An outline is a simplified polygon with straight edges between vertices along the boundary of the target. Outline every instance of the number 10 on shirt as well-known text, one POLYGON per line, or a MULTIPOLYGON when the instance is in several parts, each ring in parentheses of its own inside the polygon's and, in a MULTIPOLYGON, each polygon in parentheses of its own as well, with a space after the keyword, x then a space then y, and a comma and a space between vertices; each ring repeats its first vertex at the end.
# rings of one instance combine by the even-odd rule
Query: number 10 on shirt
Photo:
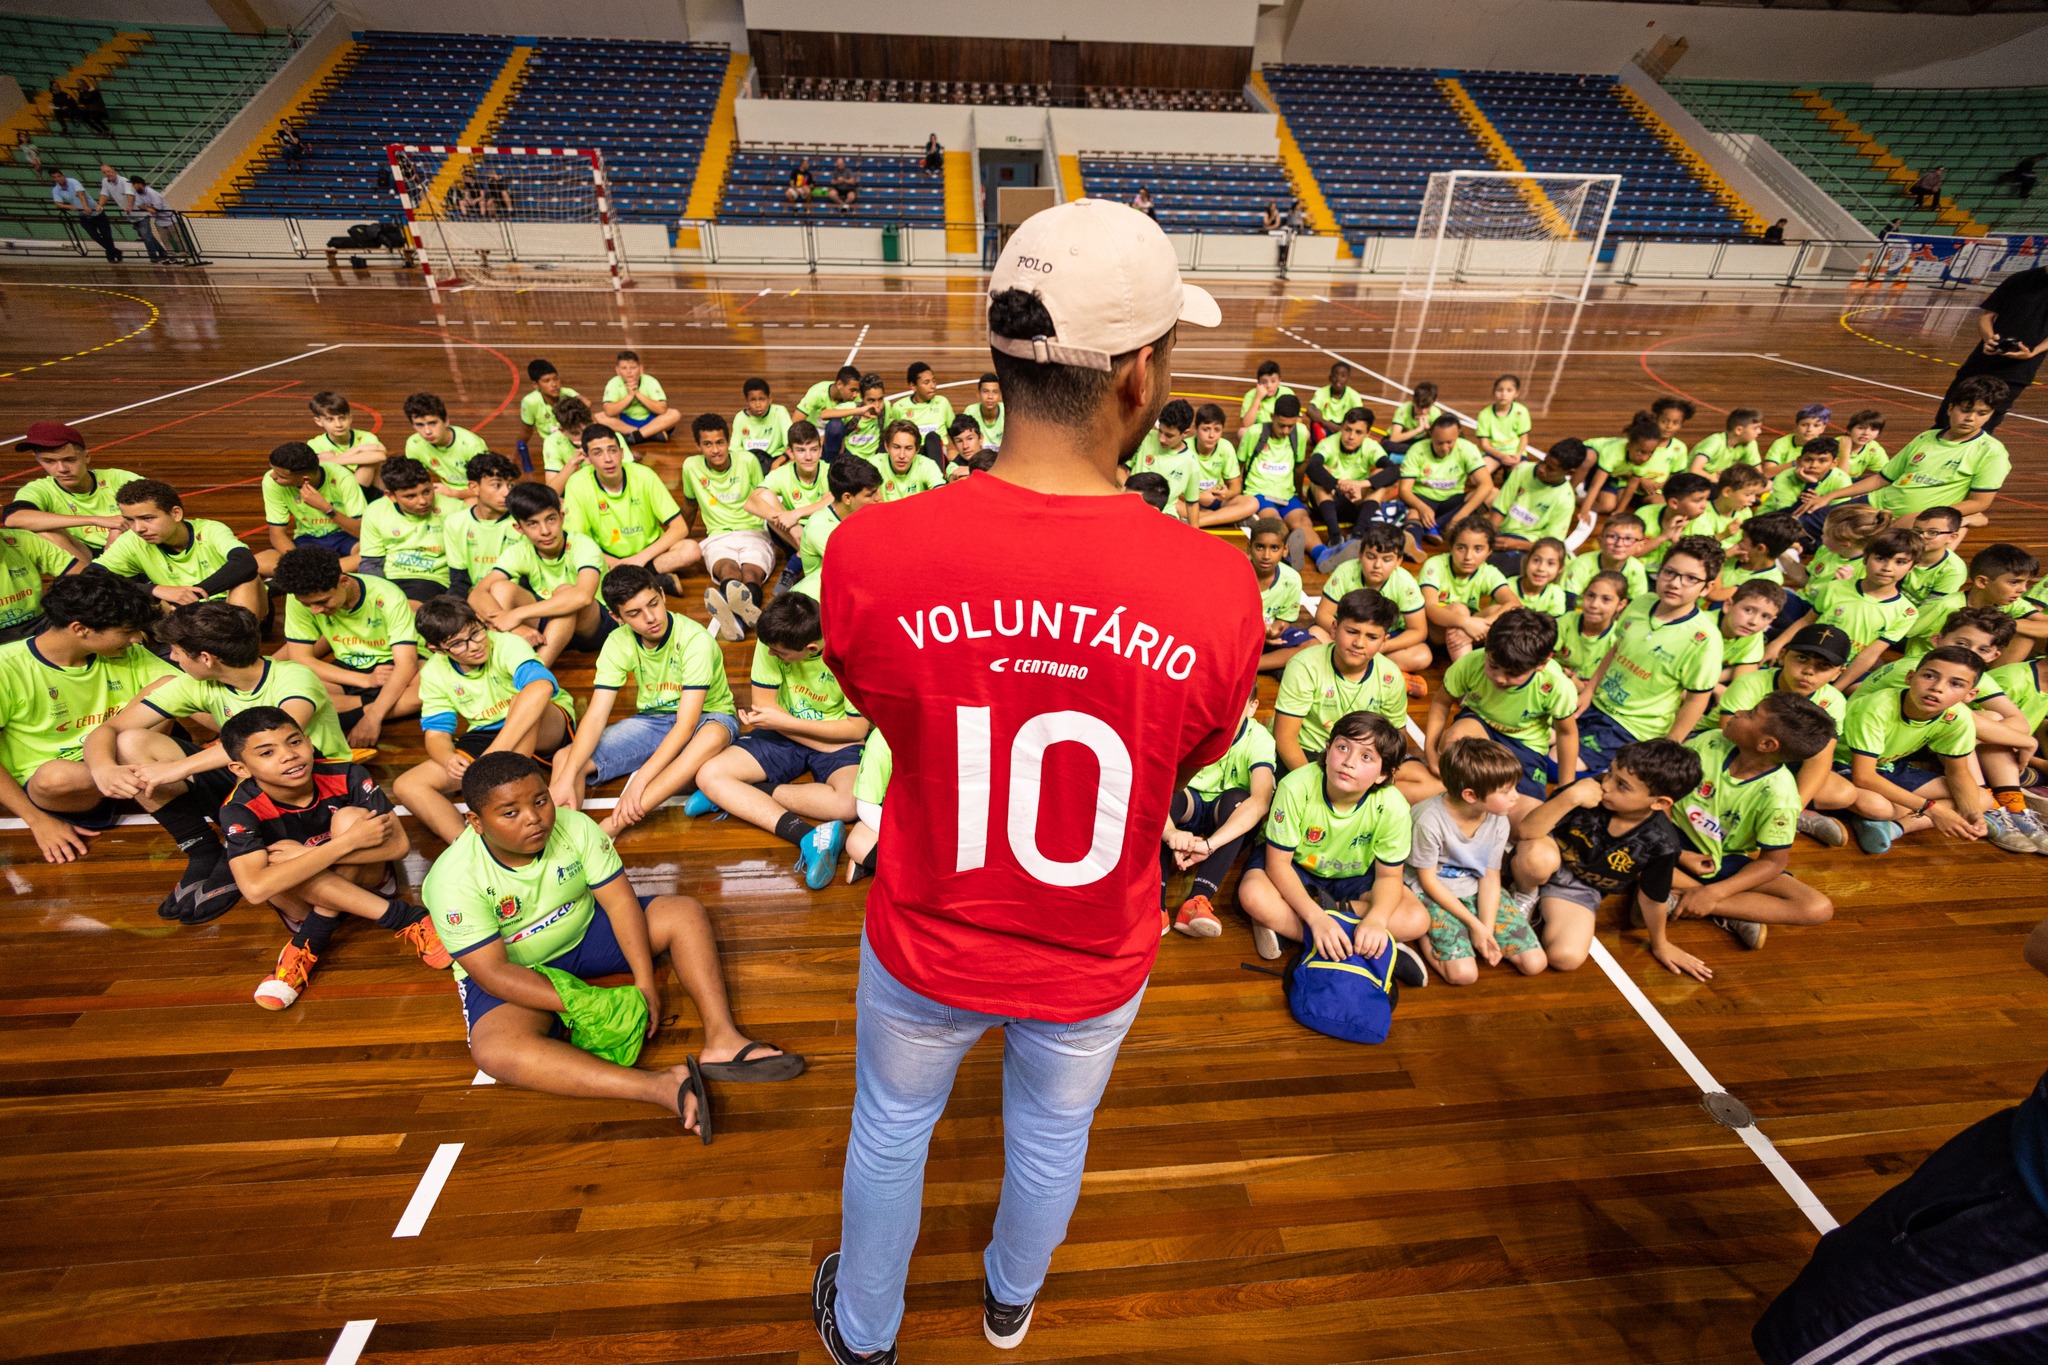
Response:
MULTIPOLYGON (((1028 875, 1051 886, 1080 887, 1101 880, 1118 867, 1128 821, 1133 772, 1132 758, 1120 735, 1104 720, 1083 712, 1068 710, 1035 714, 1017 728, 1010 744, 1004 833, 1013 857, 1028 875), (1071 861, 1051 859, 1040 849, 1039 828, 1046 751, 1061 743, 1078 743, 1093 752, 1098 769, 1088 826, 1089 842, 1085 854, 1071 861)), ((958 821, 955 872, 982 869, 987 860, 991 812, 994 805, 992 707, 956 707, 958 821)), ((1063 821, 1064 812, 1088 810, 1060 793, 1055 821, 1063 821)))

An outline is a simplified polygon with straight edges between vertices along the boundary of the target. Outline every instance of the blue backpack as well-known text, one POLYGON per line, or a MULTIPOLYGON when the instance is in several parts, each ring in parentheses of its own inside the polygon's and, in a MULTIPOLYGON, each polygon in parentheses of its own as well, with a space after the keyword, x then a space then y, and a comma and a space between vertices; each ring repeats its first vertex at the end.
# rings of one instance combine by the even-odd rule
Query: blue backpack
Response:
MULTIPOLYGON (((1401 985, 1392 977, 1396 949, 1391 937, 1378 955, 1369 960, 1356 954, 1335 962, 1318 953, 1312 938, 1304 938, 1303 947, 1282 976, 1289 1008, 1296 1021, 1310 1029, 1351 1042, 1374 1044, 1385 1042, 1401 985)), ((1324 907, 1344 927, 1354 934, 1360 919, 1344 909, 1324 907)))

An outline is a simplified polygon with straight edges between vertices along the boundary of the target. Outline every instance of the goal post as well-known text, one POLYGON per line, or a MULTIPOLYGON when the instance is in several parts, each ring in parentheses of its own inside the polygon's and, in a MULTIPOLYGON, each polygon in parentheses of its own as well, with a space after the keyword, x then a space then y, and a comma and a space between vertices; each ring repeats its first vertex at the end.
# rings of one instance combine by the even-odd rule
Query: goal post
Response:
POLYGON ((1548 297, 1582 302, 1586 297, 1622 180, 1615 175, 1454 170, 1429 175, 1402 289, 1403 296, 1425 299, 1444 294, 1466 297, 1548 297))
POLYGON ((568 285, 601 275, 615 291, 631 285, 602 152, 593 148, 391 143, 386 147, 392 185, 430 292, 457 285, 540 284, 545 276, 568 285))

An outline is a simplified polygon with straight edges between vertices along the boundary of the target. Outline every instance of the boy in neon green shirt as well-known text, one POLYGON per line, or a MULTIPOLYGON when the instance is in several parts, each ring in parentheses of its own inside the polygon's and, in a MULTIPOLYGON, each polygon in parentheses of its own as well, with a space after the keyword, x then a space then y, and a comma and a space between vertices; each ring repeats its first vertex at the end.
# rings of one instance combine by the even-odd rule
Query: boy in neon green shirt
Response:
POLYGON ((404 455, 424 465, 436 479, 440 496, 452 499, 474 498, 466 473, 469 459, 487 452, 488 444, 473 431, 450 423, 444 403, 438 395, 423 391, 411 394, 405 399, 404 412, 414 431, 404 446, 404 455))
POLYGON ((641 463, 627 463, 621 439, 610 429, 594 422, 583 432, 582 447, 587 464, 567 479, 561 493, 566 527, 596 541, 608 568, 621 563, 643 564, 659 574, 677 575, 702 561, 701 547, 688 537, 688 523, 659 475, 641 463))
POLYGON ((26 531, 0 530, 0 644, 30 638, 45 629, 41 609, 45 574, 54 579, 79 570, 91 561, 76 545, 67 550, 44 537, 26 531))
POLYGON ((1661 737, 1683 742, 1710 704, 1722 670, 1722 635, 1715 622, 1700 609, 1699 600, 1720 571, 1725 555, 1711 538, 1687 536, 1673 544, 1655 580, 1654 595, 1628 606, 1616 623, 1616 643, 1592 680, 1592 699, 1580 722, 1583 764, 1590 776, 1605 771, 1617 751, 1629 743, 1661 737))
POLYGON ((487 576, 494 564, 520 536, 507 511, 507 498, 519 479, 519 470, 509 459, 491 452, 470 458, 465 470, 472 496, 462 507, 448 513, 443 522, 444 541, 450 572, 450 590, 464 596, 487 576))
POLYGON ((977 403, 962 414, 972 419, 981 430, 983 443, 986 448, 999 451, 1003 438, 1006 420, 1006 409, 1003 401, 1000 382, 993 372, 982 374, 977 385, 977 403))
POLYGON ((515 635, 531 647, 544 665, 552 667, 567 648, 590 653, 600 646, 608 626, 597 600, 604 560, 595 543, 586 536, 564 529, 559 497, 545 484, 516 484, 509 495, 508 520, 515 528, 516 538, 470 595, 471 606, 490 629, 515 635))
POLYGON ((1849 751, 1849 762, 1837 761, 1836 770, 1848 783, 1827 788, 1815 800, 1816 808, 1836 812, 1847 822, 1865 854, 1882 854, 1901 836, 1934 827, 1950 838, 1982 838, 1988 832, 1982 815, 1986 802, 1969 762, 1977 747, 1977 728, 1967 704, 1985 672, 1983 660, 1964 646, 1946 646, 1930 650, 1900 687, 1863 687, 1852 697, 1841 729, 1841 742, 1849 751), (1939 761, 1939 770, 1921 767, 1905 761, 1925 751, 1939 761), (1946 800, 1928 794, 1924 789, 1937 781, 1944 784, 1946 800))
POLYGON ((304 544, 322 544, 353 562, 366 503, 360 486, 345 465, 323 463, 309 444, 290 441, 273 449, 261 487, 269 548, 257 554, 259 572, 267 578, 282 555, 304 544))
POLYGON ((1275 405, 1283 390, 1280 365, 1275 361, 1265 360, 1256 367, 1254 386, 1245 393, 1240 404, 1238 429, 1241 434, 1255 430, 1272 419, 1275 405))
POLYGON ((1736 408, 1728 413, 1723 431, 1711 434, 1694 445, 1689 466, 1691 472, 1715 477, 1738 462, 1756 467, 1762 463, 1757 441, 1763 430, 1763 419, 1760 411, 1752 408, 1736 408))
POLYGON ((1399 498, 1412 509, 1411 521, 1418 529, 1418 538, 1442 541, 1448 528, 1491 500, 1494 491, 1485 460, 1476 446, 1461 435, 1458 418, 1446 413, 1435 417, 1427 430, 1427 440, 1409 446, 1400 465, 1399 498))
POLYGON ((1354 367, 1339 360, 1331 365, 1327 382, 1313 392, 1309 401, 1312 439, 1319 444, 1345 423, 1351 410, 1364 404, 1364 397, 1350 385, 1354 367))
POLYGON ((601 406, 593 415, 593 420, 616 433, 623 444, 668 439, 667 433, 681 421, 681 411, 669 404, 660 382, 644 372, 636 351, 622 350, 617 353, 614 374, 608 381, 601 398, 601 406))
POLYGON ((1882 468, 1834 492, 1814 509, 1867 493, 1871 506, 1906 519, 1935 506, 1952 506, 1962 513, 1965 526, 1981 526, 2011 470, 2010 456, 2004 444, 1984 428, 2009 395, 2008 385, 1990 376, 1980 375, 1961 381, 1947 400, 1948 428, 1921 432, 1894 454, 1882 468))
POLYGON ((334 391, 319 391, 308 402, 308 409, 320 433, 307 441, 322 462, 345 466, 368 500, 374 500, 379 494, 376 476, 378 467, 388 456, 388 451, 376 434, 352 427, 352 406, 344 396, 334 391))
POLYGON ((629 777, 614 811, 599 827, 616 838, 676 794, 694 789, 698 770, 737 739, 740 727, 721 649, 695 622, 669 610, 657 579, 641 566, 620 566, 605 577, 602 588, 604 604, 625 628, 608 634, 597 658, 593 692, 572 744, 556 753, 550 790, 558 805, 579 809, 587 786, 629 777), (613 720, 618 690, 630 680, 636 688, 636 714, 613 720))
POLYGON ((333 552, 317 546, 295 551, 281 557, 272 580, 274 590, 287 595, 285 617, 286 657, 311 669, 327 688, 352 747, 375 748, 385 720, 417 713, 419 653, 412 609, 400 588, 383 579, 345 573, 333 552))
POLYGON ((1581 441, 1567 437, 1555 443, 1540 461, 1523 459, 1510 469, 1490 508, 1498 518, 1498 549, 1526 553, 1536 542, 1547 537, 1563 540, 1572 530, 1577 509, 1574 480, 1590 453, 1581 441))
POLYGON ((791 417, 787 407, 772 402, 771 388, 765 378, 748 378, 743 385, 743 408, 734 415, 731 424, 734 444, 753 455, 764 475, 779 464, 787 451, 791 417))
POLYGON ((814 578, 821 572, 826 545, 831 535, 846 518, 878 498, 882 480, 871 464, 854 456, 844 455, 833 461, 827 473, 827 486, 831 496, 830 504, 811 514, 804 522, 797 556, 802 578, 814 578))
POLYGON ((1194 423, 1194 407, 1184 399, 1172 399, 1162 408, 1153 430, 1149 432, 1126 464, 1127 474, 1146 472, 1157 473, 1167 480, 1169 487, 1168 510, 1185 521, 1194 522, 1199 504, 1201 473, 1190 444, 1194 423))
POLYGON ((546 359, 536 358, 528 363, 527 376, 534 387, 522 397, 520 408, 522 431, 517 447, 522 464, 531 469, 531 443, 537 439, 543 442, 560 428, 555 406, 565 398, 579 398, 577 391, 565 386, 555 366, 546 359))
POLYGON ((1256 515, 1260 508, 1256 499, 1244 491, 1244 471, 1234 444, 1223 435, 1226 414, 1219 404, 1206 403, 1196 410, 1194 437, 1190 444, 1199 472, 1199 507, 1195 524, 1202 527, 1234 525, 1256 515))
POLYGON ((830 504, 831 497, 827 472, 822 456, 823 439, 816 425, 800 417, 789 426, 785 461, 768 471, 760 486, 748 495, 747 509, 762 519, 765 528, 783 550, 787 560, 777 590, 786 590, 803 574, 799 553, 804 522, 812 515, 830 504))
POLYGON ((1322 527, 1325 544, 1312 557, 1321 571, 1346 537, 1346 525, 1356 531, 1359 517, 1390 495, 1384 487, 1374 487, 1374 475, 1387 453, 1371 436, 1372 410, 1357 406, 1347 412, 1311 450, 1305 470, 1309 500, 1322 527))
POLYGON ((1516 375, 1502 375, 1495 382, 1492 392, 1492 401, 1475 416, 1474 439, 1483 456, 1487 459, 1492 477, 1498 483, 1510 472, 1520 465, 1527 450, 1531 419, 1528 409, 1518 401, 1521 383, 1516 375))
POLYGON ((179 495, 167 484, 150 478, 125 483, 115 496, 127 529, 96 562, 108 571, 152 584, 152 594, 173 607, 219 596, 251 612, 259 621, 267 614, 268 600, 253 553, 222 523, 204 519, 187 519, 179 495))
POLYGON ((701 553, 713 580, 703 599, 724 640, 741 641, 759 616, 767 575, 774 569, 774 545, 761 518, 748 504, 764 478, 758 461, 734 458, 725 421, 708 412, 693 420, 691 431, 699 452, 683 461, 680 486, 684 499, 696 507, 705 532, 701 553))
POLYGON ((1446 671, 1442 687, 1433 695, 1425 731, 1425 756, 1433 768, 1446 745, 1460 738, 1481 737, 1498 742, 1514 754, 1522 769, 1519 810, 1531 810, 1546 797, 1549 786, 1576 781, 1579 756, 1576 716, 1580 693, 1568 673, 1554 658, 1557 639, 1557 622, 1539 612, 1519 607, 1494 620, 1484 647, 1467 653, 1446 671))
POLYGON ((447 519, 463 506, 459 501, 439 496, 440 483, 425 466, 406 455, 387 460, 379 472, 388 495, 367 509, 362 520, 361 572, 390 580, 417 604, 449 590, 451 582, 446 535, 447 519))
POLYGON ((955 415, 949 399, 939 393, 935 375, 929 364, 914 361, 906 370, 906 379, 912 389, 889 405, 882 419, 885 425, 899 421, 908 421, 918 430, 921 452, 936 465, 942 467, 945 462, 945 434, 955 415))
POLYGON ((31 455, 44 474, 23 484, 12 500, 18 505, 5 517, 7 527, 37 533, 67 536, 91 554, 97 554, 126 530, 116 498, 119 489, 141 476, 121 469, 95 470, 83 437, 71 426, 52 422, 35 422, 15 449, 31 455))

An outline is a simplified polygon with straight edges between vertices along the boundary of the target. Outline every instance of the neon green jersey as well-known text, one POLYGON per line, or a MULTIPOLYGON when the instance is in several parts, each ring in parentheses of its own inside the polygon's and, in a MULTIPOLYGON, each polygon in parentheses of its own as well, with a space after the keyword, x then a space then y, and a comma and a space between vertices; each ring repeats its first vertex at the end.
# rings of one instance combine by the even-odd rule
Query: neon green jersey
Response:
POLYGON ((1240 461, 1246 471, 1243 492, 1283 504, 1297 496, 1298 470, 1305 460, 1307 447, 1305 429, 1298 425, 1284 440, 1276 440, 1271 434, 1270 427, 1262 428, 1241 448, 1240 461))
POLYGON ((1421 588, 1437 590, 1441 602, 1460 604, 1475 615, 1492 605, 1496 592, 1509 585, 1505 576, 1491 562, 1482 562, 1477 570, 1468 576, 1458 577, 1449 553, 1442 553, 1425 560, 1418 582, 1421 588))
POLYGON ((1265 619, 1292 625, 1299 616, 1303 601, 1303 588, 1300 574, 1285 562, 1276 563, 1274 583, 1261 589, 1261 598, 1265 619))
POLYGON ((1189 440, 1189 446, 1194 452, 1199 474, 1199 486, 1205 492, 1223 489, 1230 481, 1240 478, 1243 471, 1234 444, 1227 439, 1220 437, 1215 447, 1206 456, 1197 448, 1194 440, 1189 440))
POLYGON ((1957 506, 1973 494, 1999 491, 2010 473, 2010 455, 2001 441, 1987 431, 1966 442, 1948 441, 1943 431, 1931 430, 1918 434, 1882 467, 1883 476, 1891 482, 1869 494, 1870 505, 1905 519, 1934 506, 1957 506))
POLYGON ((657 541, 681 511, 659 476, 644 465, 635 464, 621 467, 621 487, 615 491, 600 484, 595 468, 587 465, 570 476, 562 492, 566 526, 595 540, 605 554, 614 558, 628 558, 657 541))
POLYGON ((525 534, 518 534, 494 566, 495 570, 522 587, 538 599, 546 599, 565 586, 571 585, 586 571, 603 576, 603 557, 594 541, 579 532, 563 532, 564 542, 553 555, 544 554, 525 534))
POLYGON ((1484 456, 1471 441, 1458 437, 1448 452, 1438 452, 1432 443, 1425 440, 1409 447, 1400 469, 1402 480, 1412 480, 1416 494, 1440 502, 1465 493, 1470 476, 1485 466, 1484 456))
POLYGON ((1546 537, 1563 538, 1570 532, 1576 507, 1576 492, 1569 480, 1553 485, 1544 483, 1537 475, 1540 462, 1525 460, 1508 473, 1491 507, 1501 515, 1500 529, 1503 533, 1532 541, 1546 537))
POLYGON ((763 479, 761 485, 771 490, 784 510, 790 510, 828 500, 830 496, 825 465, 821 462, 816 464, 807 479, 796 463, 792 462, 775 467, 763 479))
POLYGON ((993 418, 985 413, 981 404, 977 402, 962 411, 974 420, 982 433, 984 444, 992 448, 1000 448, 1006 421, 1006 405, 999 402, 993 418))
POLYGON ((1769 493, 1757 508, 1757 515, 1792 509, 1810 492, 1824 496, 1851 485, 1852 479, 1839 468, 1832 468, 1816 483, 1809 483, 1800 475, 1795 464, 1781 471, 1772 479, 1769 493))
POLYGON ((1594 704, 1638 740, 1667 736, 1688 693, 1708 692, 1718 683, 1722 665, 1722 638, 1712 619, 1696 608, 1671 621, 1659 620, 1654 613, 1659 604, 1654 598, 1631 603, 1617 620, 1613 660, 1594 697, 1594 704))
POLYGON ((736 458, 729 452, 724 470, 714 469, 703 454, 690 456, 683 462, 680 479, 680 491, 685 499, 696 504, 707 536, 739 531, 762 531, 766 523, 745 506, 748 496, 761 485, 763 476, 757 460, 744 457, 736 458))
POLYGON ((1334 432, 1316 445, 1312 454, 1322 459, 1326 471, 1334 478, 1341 480, 1363 481, 1369 478, 1386 454, 1383 446, 1369 436, 1354 450, 1346 450, 1341 432, 1334 432))
POLYGON ((1865 685, 1851 698, 1841 732, 1841 743, 1851 751, 1875 757, 1881 769, 1924 749, 1945 757, 1962 757, 1974 752, 1976 745, 1975 725, 1967 706, 1953 706, 1923 720, 1906 714, 1907 691, 1903 688, 1872 688, 1865 685))
POLYGON ((1221 758, 1196 772, 1186 783, 1187 789, 1207 800, 1212 800, 1227 790, 1250 790, 1251 774, 1261 768, 1273 773, 1277 768, 1277 753, 1272 733, 1254 720, 1248 718, 1242 724, 1230 747, 1221 758))
MULTIPOLYGON (((116 497, 118 490, 142 476, 120 469, 99 469, 87 475, 89 487, 80 493, 64 489, 52 476, 43 476, 25 483, 15 495, 15 500, 48 514, 71 517, 117 518, 121 516, 116 497)), ((96 550, 103 548, 113 532, 103 527, 85 525, 66 528, 66 532, 82 543, 96 550)))
POLYGON ((216 728, 238 713, 256 707, 281 707, 286 700, 299 700, 312 707, 312 715, 304 730, 320 757, 345 763, 351 761, 352 750, 343 734, 330 695, 311 669, 295 662, 263 658, 257 683, 245 692, 224 681, 204 680, 179 672, 142 699, 144 705, 174 720, 203 712, 211 717, 216 728))
POLYGON ((856 773, 853 794, 856 802, 877 806, 883 806, 893 773, 893 754, 879 729, 872 729, 864 743, 856 773))
POLYGON ((45 660, 31 638, 0 647, 0 761, 17 782, 25 785, 43 764, 58 760, 82 762, 84 737, 154 682, 177 671, 139 644, 113 656, 92 656, 76 667, 63 667, 45 660))
POLYGON ((220 570, 233 550, 245 548, 231 530, 220 522, 196 518, 183 522, 189 533, 186 546, 181 550, 148 543, 132 532, 119 537, 95 563, 114 573, 130 577, 144 577, 157 586, 195 587, 220 570))
POLYGON ((1309 407, 1328 426, 1342 426, 1350 410, 1364 405, 1365 400, 1357 390, 1348 387, 1335 391, 1327 384, 1316 389, 1309 400, 1309 407))
POLYGON ((366 497, 347 465, 322 463, 314 492, 325 501, 329 510, 318 509, 307 501, 304 487, 285 487, 267 473, 260 481, 266 524, 285 528, 290 536, 325 536, 339 529, 333 517, 334 513, 359 521, 366 507, 366 497))
POLYGON ((1859 589, 1837 590, 1815 603, 1812 623, 1837 626, 1847 632, 1852 642, 1852 656, 1880 640, 1895 648, 1903 644, 1917 623, 1918 610, 1904 594, 1894 589, 1891 596, 1882 599, 1869 596, 1859 589))
POLYGON ((887 454, 878 454, 869 460, 881 476, 882 484, 875 501, 880 502, 895 502, 923 491, 944 486, 945 478, 938 465, 921 454, 914 458, 908 472, 897 472, 887 454))
POLYGON ((559 388, 556 398, 551 400, 536 388, 527 392, 521 400, 520 415, 523 425, 532 428, 537 435, 544 438, 559 430, 559 421, 555 414, 554 404, 564 399, 581 397, 577 391, 565 385, 559 388))
POLYGON ((417 433, 409 437, 404 448, 405 455, 425 465, 442 484, 455 488, 465 487, 468 482, 466 467, 470 458, 488 452, 488 443, 472 430, 450 425, 450 441, 444 445, 436 445, 417 433))
POLYGON ((815 575, 820 571, 827 541, 843 519, 835 506, 828 505, 805 519, 799 541, 799 554, 806 576, 815 575))
POLYGON ((1329 880, 1355 878, 1374 871, 1376 864, 1402 865, 1409 856, 1412 837, 1412 809, 1390 780, 1383 782, 1347 809, 1337 809, 1327 796, 1325 775, 1320 765, 1313 764, 1293 771, 1279 781, 1265 828, 1267 843, 1290 853, 1298 870, 1306 875, 1329 880))
POLYGON ((1553 658, 1578 679, 1590 681, 1615 641, 1614 621, 1610 620, 1605 629, 1596 634, 1587 633, 1581 611, 1570 611, 1559 620, 1557 644, 1553 658))
POLYGON ((2004 665, 1989 672, 1985 678, 1996 683, 2022 715, 2030 732, 2037 730, 2048 718, 2048 689, 2044 689, 2042 670, 2048 663, 2047 657, 2004 665))
POLYGON ((1326 749, 1331 729, 1340 718, 1354 711, 1370 711, 1382 715, 1399 729, 1405 727, 1408 717, 1407 683, 1404 672, 1384 655, 1374 655, 1361 677, 1348 679, 1335 666, 1333 645, 1312 645, 1301 650, 1289 660, 1283 672, 1275 704, 1276 714, 1297 717, 1302 721, 1298 742, 1304 753, 1314 754, 1326 749))
POLYGON ((1404 616, 1423 610, 1425 604, 1418 584, 1413 574, 1403 566, 1395 566, 1382 583, 1376 586, 1365 581, 1361 559, 1352 559, 1339 566, 1326 579, 1322 594, 1325 600, 1341 603, 1344 596, 1353 591, 1370 587, 1392 602, 1404 616))
POLYGON ((1790 847, 1802 805, 1796 775, 1781 763, 1756 776, 1739 780, 1729 771, 1740 754, 1734 743, 1716 729, 1692 737, 1687 744, 1701 760, 1702 778, 1698 786, 1676 803, 1671 816, 1699 851, 1710 857, 1717 872, 1725 854, 1753 855, 1790 847))
POLYGON ((526 642, 513 634, 489 632, 490 653, 484 664, 473 672, 464 669, 446 654, 432 653, 420 668, 421 728, 455 734, 458 718, 474 730, 490 730, 502 725, 518 692, 528 683, 542 678, 554 683, 553 700, 572 724, 575 718, 574 702, 526 642))
POLYGON ((487 942, 500 941, 511 964, 530 967, 560 957, 580 943, 598 909, 593 892, 623 874, 624 868, 613 845, 592 819, 578 811, 556 808, 554 827, 541 853, 519 867, 506 866, 475 829, 469 829, 434 862, 421 891, 436 932, 455 961, 453 970, 457 980, 468 979, 461 958, 487 942))
POLYGON ((613 630, 603 643, 595 664, 594 687, 617 691, 630 679, 636 685, 636 705, 638 712, 673 714, 685 692, 701 692, 704 713, 737 714, 720 647, 696 622, 671 611, 664 636, 651 645, 629 629, 613 630))
POLYGON ((524 539, 509 513, 500 514, 496 519, 486 519, 478 515, 478 506, 465 504, 459 510, 449 513, 443 522, 444 544, 449 565, 468 574, 473 584, 481 580, 513 544, 524 539))
POLYGON ((1168 450, 1163 448, 1156 429, 1148 433, 1128 463, 1131 474, 1146 472, 1156 473, 1165 478, 1169 487, 1169 505, 1198 501, 1200 487, 1200 470, 1189 442, 1185 441, 1178 449, 1168 450))
POLYGON ((1519 688, 1500 687, 1485 671, 1485 650, 1476 648, 1462 656, 1446 672, 1442 681, 1447 695, 1496 731, 1544 755, 1551 751, 1557 722, 1570 718, 1578 709, 1579 691, 1563 667, 1554 659, 1545 662, 1519 688))
POLYGON ((858 716, 831 671, 819 656, 813 654, 800 662, 787 662, 777 657, 767 645, 757 641, 750 676, 753 686, 774 689, 778 704, 793 717, 808 720, 835 720, 858 716))
MULTIPOLYGON (((643 372, 637 382, 635 399, 621 410, 621 415, 643 422, 655 414, 641 399, 645 398, 660 402, 666 402, 665 391, 659 381, 643 372)), ((615 373, 608 381, 601 400, 606 405, 623 401, 627 395, 626 381, 615 373)))
POLYGON ((337 666, 366 673, 393 660, 395 645, 418 646, 412 607, 402 591, 389 581, 377 577, 344 575, 343 586, 353 581, 359 594, 353 607, 317 616, 306 609, 295 596, 287 598, 285 623, 287 641, 310 645, 325 639, 337 666))
POLYGON ((14 628, 40 617, 44 575, 57 578, 70 570, 76 562, 73 557, 42 536, 28 531, 0 530, 0 629, 14 628))
POLYGON ((1709 434, 1693 447, 1692 454, 1695 460, 1705 457, 1704 472, 1710 475, 1718 475, 1734 464, 1741 463, 1755 466, 1761 463, 1762 457, 1754 440, 1738 444, 1731 444, 1725 432, 1709 434))
MULTIPOLYGON (((1706 713, 1694 733, 1718 728, 1721 716, 1751 710, 1766 696, 1782 689, 1782 667, 1768 667, 1740 676, 1730 683, 1715 706, 1706 713)), ((1831 717, 1839 731, 1845 717, 1848 703, 1843 693, 1830 684, 1823 684, 1808 698, 1831 717)), ((1873 671, 1866 685, 1877 676, 1873 671)))
POLYGON ((1517 401, 1511 403, 1507 414, 1500 413, 1493 404, 1487 404, 1475 417, 1475 440, 1488 440, 1498 449, 1506 451, 1519 451, 1523 449, 1532 424, 1530 415, 1525 405, 1517 401))
POLYGON ((1944 597, 1962 590, 1968 578, 1966 561, 1952 549, 1944 551, 1942 558, 1932 565, 1918 566, 1908 572, 1900 585, 1901 589, 1911 601, 1918 605, 1934 598, 1944 597))
POLYGON ((784 405, 770 403, 767 413, 757 418, 743 408, 733 416, 731 424, 733 449, 748 452, 756 456, 757 466, 761 457, 773 458, 782 455, 787 449, 787 436, 792 417, 784 405))
POLYGON ((885 410, 884 423, 906 419, 917 426, 921 435, 940 434, 943 438, 955 415, 951 402, 943 393, 935 393, 930 399, 919 401, 913 393, 895 401, 885 410))
POLYGON ((379 499, 367 509, 361 523, 360 551, 365 559, 383 559, 384 577, 428 580, 445 587, 451 579, 447 552, 446 521, 463 505, 455 499, 439 498, 433 511, 418 518, 403 512, 392 498, 379 499))
MULTIPOLYGON (((1601 572, 1610 571, 1601 561, 1601 552, 1597 549, 1583 552, 1570 560, 1559 580, 1573 597, 1582 595, 1591 579, 1601 572)), ((1623 562, 1618 570, 1627 581, 1627 596, 1632 600, 1643 598, 1648 589, 1648 574, 1644 563, 1640 557, 1631 557, 1623 562)))

